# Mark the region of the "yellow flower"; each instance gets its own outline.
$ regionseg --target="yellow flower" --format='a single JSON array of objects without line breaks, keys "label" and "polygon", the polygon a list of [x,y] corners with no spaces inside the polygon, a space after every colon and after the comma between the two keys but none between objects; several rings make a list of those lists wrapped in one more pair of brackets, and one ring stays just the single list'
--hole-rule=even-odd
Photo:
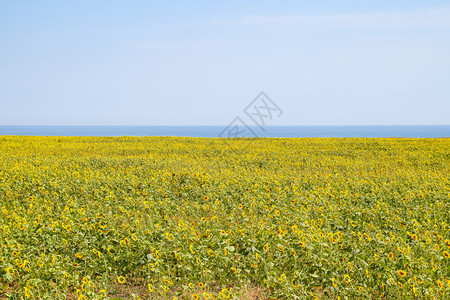
[{"label": "yellow flower", "polygon": [[291,281],[291,286],[294,288],[298,288],[301,286],[299,285],[295,285],[294,280],[293,278]]},{"label": "yellow flower", "polygon": [[340,241],[341,235],[338,231],[337,233],[334,233],[333,236],[334,241],[336,242]]},{"label": "yellow flower", "polygon": [[101,220],[98,222],[99,227],[102,227],[100,228],[104,229],[108,226],[105,224],[103,224]]},{"label": "yellow flower", "polygon": [[77,253],[76,252],[75,257],[80,259],[84,257],[83,256],[81,253]]},{"label": "yellow flower", "polygon": [[443,251],[443,256],[446,258],[450,258],[450,253],[446,251]]},{"label": "yellow flower", "polygon": [[122,276],[121,276],[117,277],[117,279],[118,283],[123,284],[126,282],[125,278]]},{"label": "yellow flower", "polygon": [[204,284],[201,282],[199,283],[198,284],[199,288],[203,288]]},{"label": "yellow flower", "polygon": [[195,250],[194,252],[193,247],[192,243],[189,247],[190,252],[193,254],[195,254]]},{"label": "yellow flower", "polygon": [[406,276],[406,272],[403,270],[398,270],[398,272],[397,272],[400,277],[405,277]]},{"label": "yellow flower", "polygon": [[14,269],[12,267],[8,267],[6,270],[9,275],[14,275],[15,273]]},{"label": "yellow flower", "polygon": [[197,294],[193,294],[192,297],[192,299],[197,300],[199,299],[199,296]]},{"label": "yellow flower", "polygon": [[389,260],[392,260],[393,256],[393,254],[391,251],[388,255]]},{"label": "yellow flower", "polygon": [[265,244],[263,248],[265,252],[266,251],[267,251],[269,247],[268,248],[268,244]]},{"label": "yellow flower", "polygon": [[349,275],[347,274],[345,275],[344,276],[344,281],[347,283],[349,283],[351,280]]},{"label": "yellow flower", "polygon": [[125,247],[127,243],[126,242],[125,240],[121,240],[120,242],[120,246],[123,247]]},{"label": "yellow flower", "polygon": [[24,287],[24,293],[26,298],[30,298],[31,295],[30,295],[28,291],[30,290],[26,287]]}]

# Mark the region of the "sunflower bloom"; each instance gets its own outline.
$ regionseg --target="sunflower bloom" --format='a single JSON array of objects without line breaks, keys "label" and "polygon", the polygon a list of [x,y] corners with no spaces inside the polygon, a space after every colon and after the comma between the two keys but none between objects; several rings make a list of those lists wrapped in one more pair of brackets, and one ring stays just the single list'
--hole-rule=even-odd
[{"label": "sunflower bloom", "polygon": [[346,283],[349,283],[351,280],[349,275],[347,274],[343,276],[345,277],[343,278]]},{"label": "sunflower bloom", "polygon": [[126,282],[125,278],[122,276],[121,276],[117,277],[117,279],[118,283],[123,284]]}]

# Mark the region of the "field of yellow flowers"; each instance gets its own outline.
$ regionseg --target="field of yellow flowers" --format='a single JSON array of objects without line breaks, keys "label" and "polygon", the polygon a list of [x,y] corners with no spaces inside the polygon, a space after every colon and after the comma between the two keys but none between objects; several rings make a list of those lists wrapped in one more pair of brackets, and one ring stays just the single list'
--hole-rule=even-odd
[{"label": "field of yellow flowers", "polygon": [[389,299],[424,298],[450,299],[450,139],[327,139],[313,138],[291,139],[219,139],[163,137],[25,137],[1,136],[0,143],[0,298],[27,299],[254,299],[337,299],[360,298]]}]

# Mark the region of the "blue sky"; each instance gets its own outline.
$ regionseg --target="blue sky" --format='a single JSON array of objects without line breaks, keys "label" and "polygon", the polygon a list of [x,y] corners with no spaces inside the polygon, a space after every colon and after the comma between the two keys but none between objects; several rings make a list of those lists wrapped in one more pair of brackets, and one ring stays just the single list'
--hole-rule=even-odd
[{"label": "blue sky", "polygon": [[243,116],[243,110],[262,90],[285,112],[269,125],[363,125],[450,124],[450,4],[446,1],[363,1],[140,1],[1,1],[0,9],[0,125],[226,125],[237,116]]}]

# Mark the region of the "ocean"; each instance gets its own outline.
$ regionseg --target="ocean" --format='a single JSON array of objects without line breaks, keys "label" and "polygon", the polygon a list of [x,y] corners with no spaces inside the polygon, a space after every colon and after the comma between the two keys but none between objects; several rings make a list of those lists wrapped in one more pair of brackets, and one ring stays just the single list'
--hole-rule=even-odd
[{"label": "ocean", "polygon": [[[229,133],[233,133],[232,128],[225,126],[0,126],[0,135],[56,136],[173,136],[196,137],[228,137]],[[450,137],[450,125],[423,125],[405,126],[400,126],[269,126],[262,128],[252,126],[247,128],[240,136],[261,137],[369,137],[394,137],[417,138],[431,138]],[[242,130],[244,128],[239,128],[238,131]]]}]

